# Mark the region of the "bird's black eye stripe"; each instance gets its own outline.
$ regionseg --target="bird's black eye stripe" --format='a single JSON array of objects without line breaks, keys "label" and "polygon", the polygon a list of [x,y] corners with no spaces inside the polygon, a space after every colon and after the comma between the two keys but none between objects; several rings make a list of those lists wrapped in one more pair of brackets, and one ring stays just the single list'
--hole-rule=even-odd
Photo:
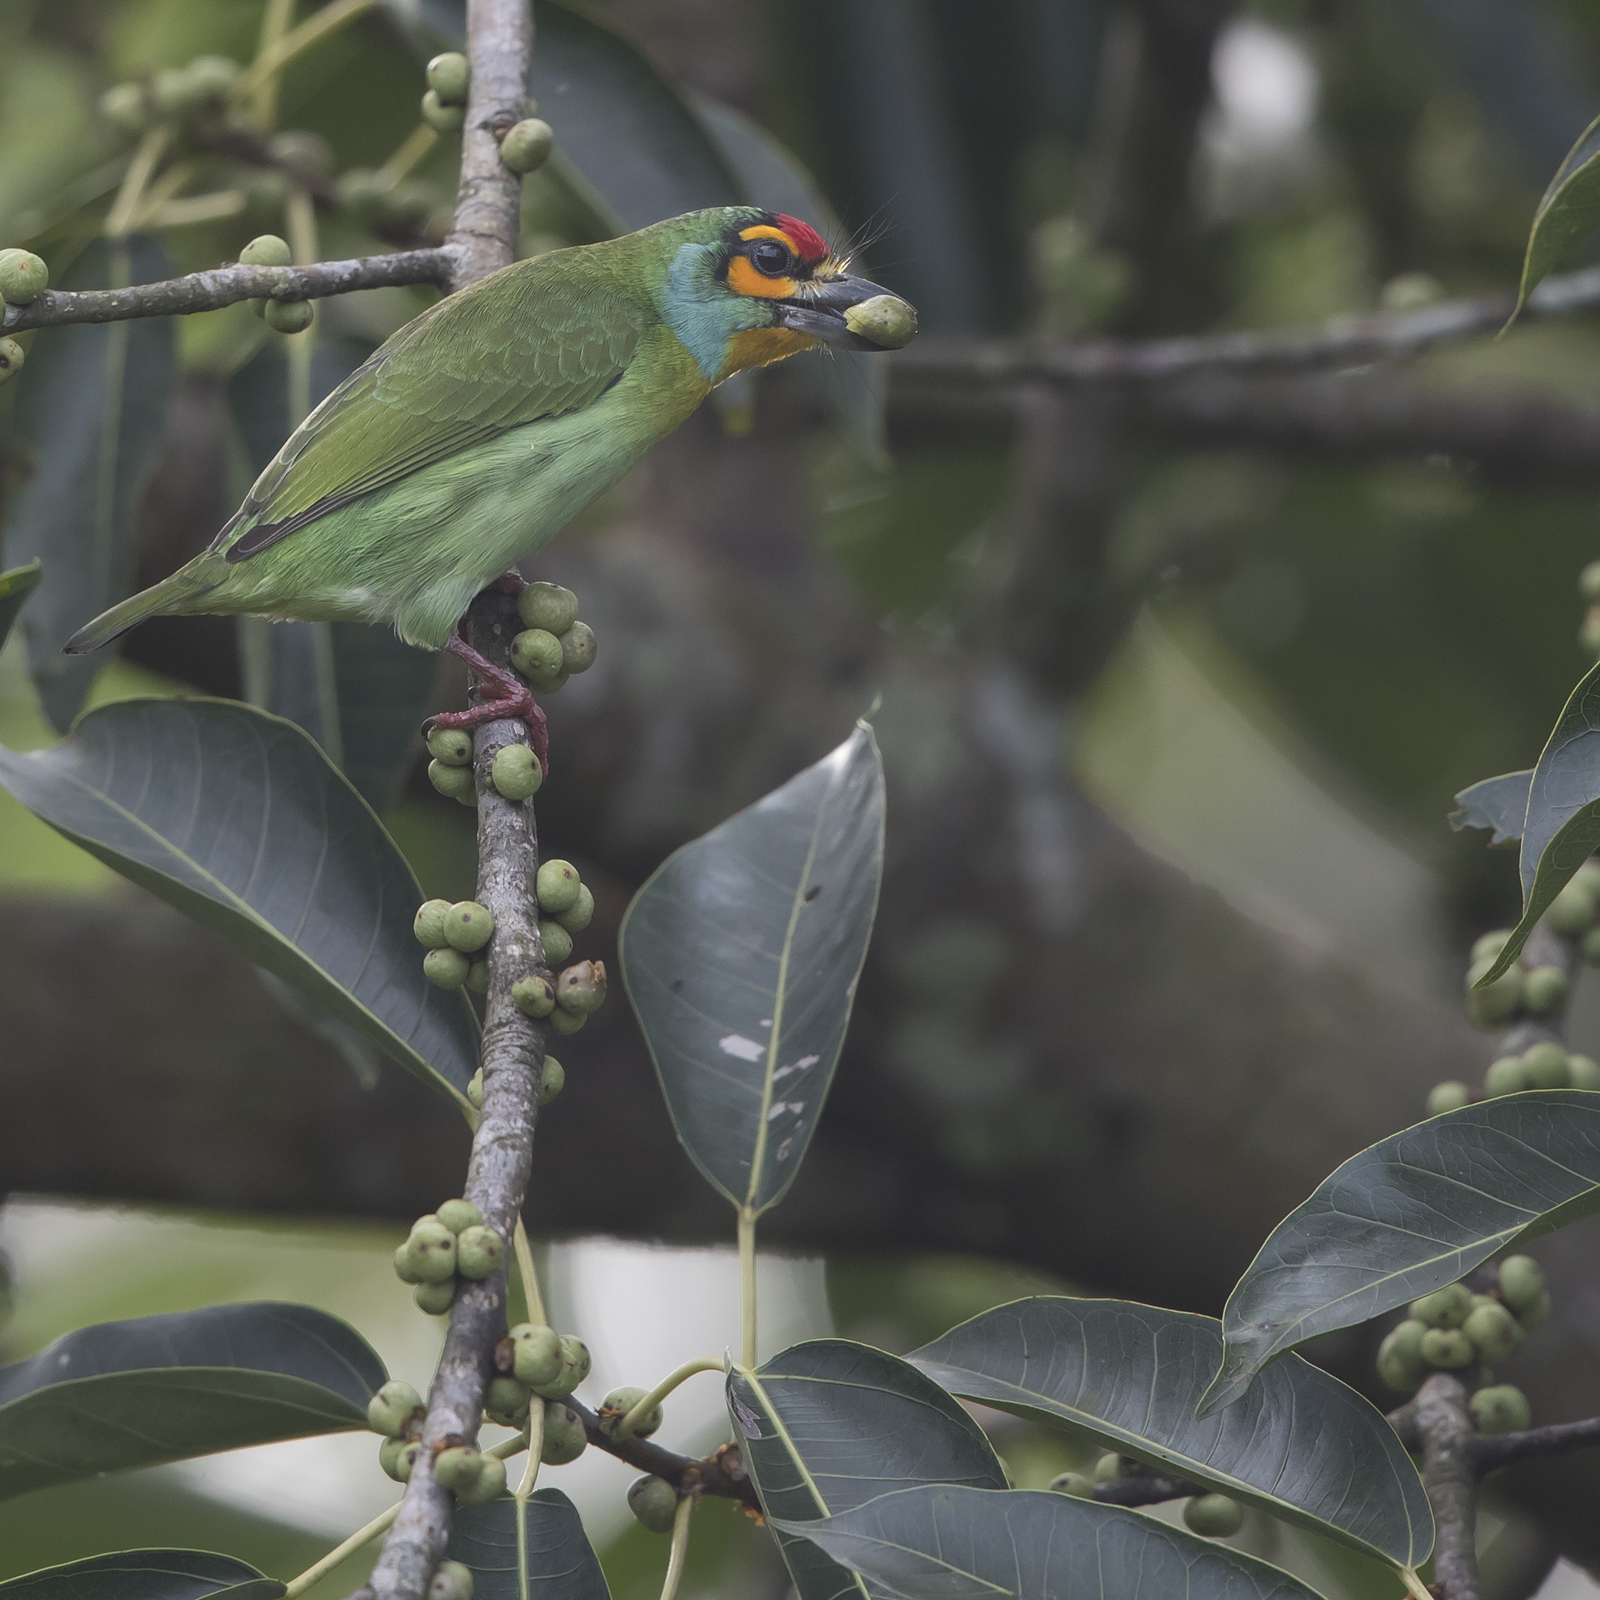
[{"label": "bird's black eye stripe", "polygon": [[776,277],[786,276],[791,272],[793,259],[791,251],[777,241],[768,239],[753,242],[748,254],[752,264],[765,275]]}]

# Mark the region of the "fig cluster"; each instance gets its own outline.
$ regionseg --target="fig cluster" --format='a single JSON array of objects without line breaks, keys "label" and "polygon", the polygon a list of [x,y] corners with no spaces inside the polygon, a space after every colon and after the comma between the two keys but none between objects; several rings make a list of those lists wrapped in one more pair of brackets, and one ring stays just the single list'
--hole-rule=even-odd
[{"label": "fig cluster", "polygon": [[[0,302],[19,305],[31,304],[47,287],[49,279],[48,266],[37,254],[19,248],[0,249]],[[0,337],[0,384],[7,382],[21,371],[26,359],[26,350],[17,340]]]},{"label": "fig cluster", "polygon": [[[1514,1255],[1503,1260],[1493,1272],[1487,1292],[1474,1293],[1461,1281],[1424,1295],[1411,1303],[1407,1316],[1382,1340],[1377,1359],[1378,1373],[1388,1387],[1400,1393],[1413,1393],[1431,1371],[1476,1371],[1483,1381],[1474,1396],[1473,1412],[1483,1431],[1503,1431],[1527,1427],[1527,1401],[1513,1386],[1489,1383],[1490,1370],[1508,1360],[1548,1316],[1551,1301],[1542,1270],[1530,1256]],[[1491,1396],[1479,1405],[1477,1395]]]},{"label": "fig cluster", "polygon": [[523,628],[512,640],[511,664],[537,694],[559,691],[571,675],[588,670],[596,658],[596,640],[593,630],[577,618],[578,600],[571,590],[545,582],[529,583],[518,596],[518,609]]},{"label": "fig cluster", "polygon": [[[276,331],[287,334],[305,332],[314,322],[314,310],[309,300],[269,298],[250,301],[252,310]],[[239,252],[240,265],[278,267],[291,265],[292,253],[287,241],[275,234],[263,234],[253,239]]]},{"label": "fig cluster", "polygon": [[[437,791],[466,805],[477,806],[476,780],[473,768],[474,748],[472,737],[465,730],[436,728],[428,733],[427,744],[431,758],[428,770],[429,781]],[[542,786],[544,769],[529,745],[520,742],[502,746],[490,762],[489,779],[498,793],[507,800],[519,801],[531,798]]]},{"label": "fig cluster", "polygon": [[[396,1482],[408,1482],[422,1448],[421,1435],[427,1409],[416,1389],[401,1380],[391,1380],[376,1392],[366,1409],[369,1427],[384,1438],[379,1450],[380,1467]],[[507,1485],[504,1461],[463,1444],[444,1447],[434,1457],[435,1478],[466,1504],[486,1503],[502,1496]]]},{"label": "fig cluster", "polygon": [[[577,1032],[606,999],[607,973],[603,962],[583,961],[564,967],[553,980],[539,973],[526,974],[512,985],[512,1000],[526,1015],[547,1020],[556,1033],[567,1035]],[[547,963],[554,968],[569,960],[574,949],[573,936],[588,928],[594,913],[594,897],[574,866],[565,860],[553,859],[540,864],[535,885],[540,916],[539,935]]]},{"label": "fig cluster", "polygon": [[448,1199],[435,1212],[416,1219],[405,1242],[395,1250],[394,1268],[401,1281],[414,1286],[414,1299],[421,1310],[438,1316],[447,1312],[453,1300],[458,1280],[480,1281],[492,1278],[503,1266],[506,1246],[503,1237],[485,1222],[477,1207],[464,1199]]},{"label": "fig cluster", "polygon": [[485,1414],[489,1421],[512,1428],[526,1428],[533,1403],[543,1405],[543,1441],[540,1460],[549,1465],[562,1465],[576,1459],[587,1446],[587,1435],[581,1416],[566,1402],[590,1372],[591,1358],[588,1349],[574,1334],[560,1335],[544,1324],[522,1323],[511,1328],[495,1349],[496,1374],[485,1393]]},{"label": "fig cluster", "polygon": [[448,902],[436,899],[425,902],[417,911],[412,928],[417,939],[428,950],[422,965],[429,981],[444,989],[465,987],[481,993],[487,990],[488,968],[481,954],[493,936],[495,925],[493,914],[476,901]]},{"label": "fig cluster", "polygon": [[242,69],[232,58],[208,54],[194,58],[184,66],[158,69],[144,79],[119,83],[106,90],[99,102],[100,115],[130,141],[157,127],[187,128],[221,116]]},{"label": "fig cluster", "polygon": [[470,84],[470,65],[465,55],[457,52],[449,52],[434,56],[426,68],[427,88],[421,101],[421,115],[424,121],[438,133],[458,132],[463,127]]}]

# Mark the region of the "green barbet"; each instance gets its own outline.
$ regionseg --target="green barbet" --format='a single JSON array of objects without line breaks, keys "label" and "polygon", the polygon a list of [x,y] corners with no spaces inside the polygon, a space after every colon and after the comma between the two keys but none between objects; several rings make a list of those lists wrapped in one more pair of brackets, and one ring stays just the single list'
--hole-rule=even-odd
[{"label": "green barbet", "polygon": [[291,436],[209,548],[167,579],[105,612],[67,641],[68,654],[93,651],[150,616],[246,612],[275,618],[390,623],[407,643],[460,655],[486,685],[487,703],[436,719],[440,728],[517,715],[533,724],[541,758],[543,718],[524,683],[487,663],[457,635],[457,624],[475,595],[548,540],[732,375],[823,344],[877,351],[908,343],[916,327],[913,308],[849,270],[811,227],[783,214],[732,206],[694,212],[603,243],[560,250],[512,265],[442,300],[398,331],[324,401]]}]

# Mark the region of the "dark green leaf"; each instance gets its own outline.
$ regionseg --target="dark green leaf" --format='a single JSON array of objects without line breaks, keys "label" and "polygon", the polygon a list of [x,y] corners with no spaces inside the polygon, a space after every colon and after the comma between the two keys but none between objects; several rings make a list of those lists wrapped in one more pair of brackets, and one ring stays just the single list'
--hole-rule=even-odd
[{"label": "dark green leaf", "polygon": [[1208,1421],[1195,1420],[1195,1402],[1222,1360],[1222,1326],[1211,1318],[1120,1301],[1040,1296],[997,1308],[965,1322],[907,1359],[957,1396],[1036,1420],[1063,1422],[1094,1435],[1106,1447],[1246,1501],[1406,1568],[1419,1566],[1433,1548],[1433,1517],[1418,1474],[1388,1421],[1356,1392],[1294,1355],[1274,1363],[1245,1402]]},{"label": "dark green leaf", "polygon": [[1491,969],[1480,979],[1480,987],[1502,974],[1515,961],[1532,930],[1563,887],[1600,844],[1600,667],[1598,663],[1574,689],[1535,767],[1530,784],[1519,862],[1524,899],[1524,913]]},{"label": "dark green leaf", "polygon": [[1525,255],[1516,311],[1520,311],[1538,282],[1556,266],[1571,247],[1600,226],[1600,118],[1595,119],[1578,138],[1553,177],[1536,210]]},{"label": "dark green leaf", "polygon": [[422,1078],[461,1098],[477,1064],[477,1031],[471,1007],[462,994],[441,990],[426,981],[411,926],[422,893],[407,863],[372,812],[302,729],[255,709],[223,700],[125,700],[88,713],[61,744],[24,755],[0,749],[0,784],[37,815],[104,862],[239,946],[249,957]]},{"label": "dark green leaf", "polygon": [[624,982],[648,1042],[679,1138],[706,1179],[735,1205],[757,1214],[779,1201],[792,1181],[818,1121],[837,1061],[874,918],[883,859],[884,791],[881,761],[871,730],[861,723],[846,742],[773,793],[670,856],[636,895],[621,925],[619,951]]},{"label": "dark green leaf", "polygon": [[1275,1228],[1230,1296],[1223,1314],[1224,1352],[1221,1365],[1201,1404],[1203,1417],[1236,1402],[1267,1364],[1309,1337],[1366,1321],[1459,1279],[1485,1259],[1600,1208],[1600,1094],[1565,1089],[1508,1095],[1441,1115],[1380,1142],[1346,1161]]},{"label": "dark green leaf", "polygon": [[1320,1600],[1314,1592],[1287,1573],[1240,1552],[1168,1526],[1138,1512],[1043,1491],[1002,1491],[928,1486],[886,1495],[823,1522],[772,1521],[775,1531],[812,1540],[838,1562],[864,1575],[886,1595],[918,1600],[1176,1600]]},{"label": "dark green leaf", "polygon": [[[624,233],[693,209],[745,202],[740,184],[684,99],[632,40],[598,20],[550,0],[540,0],[535,9],[535,44],[529,88],[556,133],[556,168],[570,167],[609,227]],[[422,48],[463,48],[465,6],[458,0],[422,0],[414,7],[427,39]]]},{"label": "dark green leaf", "polygon": [[286,1592],[286,1585],[233,1558],[197,1550],[140,1549],[95,1556],[0,1582],[0,1596],[22,1600],[276,1600]]},{"label": "dark green leaf", "polygon": [[1467,827],[1492,829],[1491,847],[1521,840],[1524,826],[1533,771],[1523,770],[1484,780],[1455,795],[1459,809],[1450,815],[1449,820],[1452,830],[1461,831]]},{"label": "dark green leaf", "polygon": [[[436,674],[436,655],[404,644],[389,628],[353,623],[270,623],[243,618],[249,700],[302,726],[316,739],[374,809],[381,813],[394,803],[417,750],[417,728]],[[254,471],[263,471],[291,431],[287,358],[281,341],[268,342],[228,383],[229,407]],[[367,339],[342,338],[318,342],[311,359],[310,402],[316,405],[369,356],[376,345]]]},{"label": "dark green leaf", "polygon": [[0,649],[3,649],[18,615],[29,597],[42,581],[43,574],[41,562],[37,558],[26,566],[0,572]]},{"label": "dark green leaf", "polygon": [[[696,95],[692,102],[701,122],[753,203],[809,222],[839,249],[844,245],[844,229],[832,207],[798,159],[750,117],[709,97]],[[884,415],[890,368],[882,358],[856,352],[829,350],[809,352],[794,359],[792,366],[831,409],[851,441],[868,461],[882,468],[889,464],[884,435]]]},{"label": "dark green leaf", "polygon": [[461,1508],[455,1516],[446,1556],[469,1566],[474,1574],[473,1600],[609,1600],[610,1592],[575,1507],[560,1490],[538,1489],[526,1503],[524,1532],[528,1583],[525,1591],[520,1585],[516,1504],[508,1497],[484,1506]]},{"label": "dark green leaf", "polygon": [[[728,1401],[744,1461],[768,1514],[801,1524],[854,1507],[890,1491],[924,1484],[960,1484],[980,1488],[1004,1488],[1005,1473],[981,1429],[951,1396],[906,1362],[873,1348],[843,1340],[816,1340],[796,1345],[768,1361],[753,1375],[737,1369],[728,1379]],[[862,1587],[815,1546],[781,1533],[778,1542],[803,1600],[828,1600],[840,1594],[861,1595]]]},{"label": "dark green leaf", "polygon": [[96,1325],[65,1336],[28,1360],[0,1369],[0,1498],[76,1479],[277,1440],[362,1428],[369,1397],[388,1379],[380,1358],[347,1323],[309,1307],[265,1302],[212,1308]]},{"label": "dark green leaf", "polygon": [[[33,674],[47,715],[59,730],[67,729],[105,658],[63,656],[60,648],[72,631],[130,592],[135,556],[134,540],[139,502],[157,459],[175,364],[172,318],[68,326],[41,332],[17,384],[19,431],[31,462],[4,542],[12,556],[46,559],[46,577],[23,625]],[[99,241],[85,251],[58,287],[84,289],[155,281],[173,275],[159,242],[137,235],[123,247]]]}]

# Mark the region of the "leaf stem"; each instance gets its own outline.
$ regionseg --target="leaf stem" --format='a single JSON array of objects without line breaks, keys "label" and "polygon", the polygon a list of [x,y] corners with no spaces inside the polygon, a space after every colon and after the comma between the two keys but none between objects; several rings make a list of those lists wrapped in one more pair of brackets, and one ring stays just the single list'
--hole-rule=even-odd
[{"label": "leaf stem", "polygon": [[371,9],[376,0],[336,0],[315,13],[299,26],[267,41],[267,24],[280,9],[285,23],[293,8],[293,0],[270,0],[271,8],[263,24],[263,42],[255,60],[237,81],[232,92],[236,99],[254,95],[256,117],[263,127],[270,127],[276,115],[277,78],[282,68],[297,56]]},{"label": "leaf stem", "polygon": [[324,1577],[336,1569],[364,1546],[385,1532],[392,1525],[402,1502],[396,1503],[350,1536],[326,1555],[288,1583],[281,1600],[296,1600]]},{"label": "leaf stem", "polygon": [[661,1595],[661,1600],[675,1600],[686,1564],[691,1516],[695,1505],[695,1496],[687,1495],[680,1498],[675,1514],[668,1567]]},{"label": "leaf stem", "polygon": [[539,1325],[548,1325],[548,1319],[544,1309],[530,1243],[522,1218],[518,1216],[513,1235],[513,1247],[523,1291],[528,1322]]},{"label": "leaf stem", "polygon": [[1433,1594],[1423,1582],[1415,1568],[1408,1566],[1401,1569],[1401,1575],[1409,1595],[1415,1600],[1434,1600]]},{"label": "leaf stem", "polygon": [[410,173],[431,151],[439,137],[435,130],[426,123],[420,123],[377,171],[376,178],[384,185],[391,188]]},{"label": "leaf stem", "polygon": [[105,235],[113,239],[124,239],[130,231],[145,190],[167,147],[171,130],[163,126],[151,129],[144,136],[123,178],[122,183],[104,226]]},{"label": "leaf stem", "polygon": [[544,1402],[535,1395],[531,1404],[527,1432],[529,1454],[522,1478],[514,1495],[516,1511],[519,1600],[529,1600],[530,1594],[527,1551],[526,1504],[534,1489],[542,1459],[544,1419]]},{"label": "leaf stem", "polygon": [[758,1214],[748,1204],[740,1209],[738,1220],[738,1239],[741,1277],[742,1341],[742,1362],[753,1371],[758,1364],[757,1351],[757,1334],[758,1326],[755,1241]]},{"label": "leaf stem", "polygon": [[725,1372],[727,1365],[726,1359],[719,1357],[704,1357],[694,1359],[677,1368],[626,1413],[616,1424],[613,1436],[619,1439],[631,1436],[641,1421],[679,1386],[692,1376],[709,1371]]},{"label": "leaf stem", "polygon": [[279,83],[276,71],[271,69],[257,75],[263,61],[267,60],[283,39],[291,24],[296,0],[267,0],[262,16],[255,61],[235,85],[234,92],[241,100],[247,96],[252,100],[251,115],[258,128],[269,131],[274,125],[277,118]]}]

